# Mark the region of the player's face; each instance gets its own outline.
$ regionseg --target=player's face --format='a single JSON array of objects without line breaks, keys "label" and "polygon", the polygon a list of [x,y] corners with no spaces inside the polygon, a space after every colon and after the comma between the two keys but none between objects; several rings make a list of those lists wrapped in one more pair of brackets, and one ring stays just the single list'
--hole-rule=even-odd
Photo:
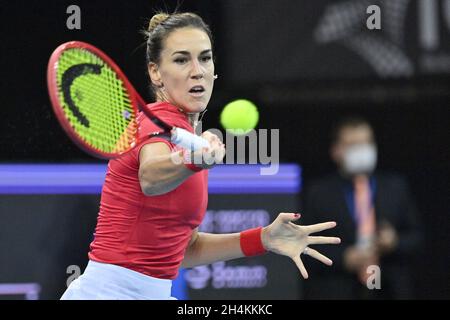
[{"label": "player's face", "polygon": [[160,80],[164,85],[164,95],[171,103],[182,108],[187,112],[192,113],[197,113],[203,111],[206,107],[210,99],[213,88],[214,65],[211,41],[206,33],[200,29],[192,28],[184,28],[173,31],[164,41],[160,59],[160,63],[157,67],[156,77],[160,76]]}]

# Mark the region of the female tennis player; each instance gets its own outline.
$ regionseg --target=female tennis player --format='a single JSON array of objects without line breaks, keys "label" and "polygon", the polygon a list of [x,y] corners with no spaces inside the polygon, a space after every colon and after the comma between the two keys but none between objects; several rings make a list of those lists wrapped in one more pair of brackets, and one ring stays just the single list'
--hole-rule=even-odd
[{"label": "female tennis player", "polygon": [[[306,226],[293,224],[301,215],[293,213],[282,213],[268,226],[231,234],[211,234],[197,232],[205,213],[208,199],[207,188],[208,169],[221,162],[225,154],[225,146],[216,135],[206,131],[201,136],[209,142],[210,146],[192,154],[161,137],[152,137],[118,159],[110,160],[103,188],[95,237],[90,247],[88,266],[80,277],[71,283],[61,299],[171,299],[171,279],[176,278],[180,267],[191,267],[248,256],[259,255],[269,251],[290,257],[297,266],[305,279],[309,276],[299,255],[306,254],[328,265],[332,264],[331,260],[308,246],[316,244],[340,244],[340,238],[314,236],[310,234],[333,228],[336,222],[329,222]],[[206,108],[212,93],[214,80],[213,43],[210,29],[197,14],[190,13],[158,14],[152,16],[147,33],[147,61],[149,76],[157,101],[149,106],[157,116],[171,125],[194,132],[199,115]],[[143,115],[138,119],[140,134],[147,135],[152,129],[151,121]],[[198,163],[191,161],[193,157],[205,160]]]}]

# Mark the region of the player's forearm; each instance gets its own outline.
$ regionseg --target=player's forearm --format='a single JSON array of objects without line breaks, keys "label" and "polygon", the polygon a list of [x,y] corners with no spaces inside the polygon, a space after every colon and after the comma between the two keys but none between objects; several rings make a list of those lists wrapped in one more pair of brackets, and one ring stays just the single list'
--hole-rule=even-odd
[{"label": "player's forearm", "polygon": [[141,188],[144,194],[149,196],[156,195],[160,195],[171,191],[177,187],[195,172],[184,166],[182,159],[182,153],[177,151],[173,153],[159,156],[153,158],[142,165],[139,171],[139,179],[141,184]]},{"label": "player's forearm", "polygon": [[225,261],[242,257],[244,257],[240,244],[240,233],[223,234],[198,233],[197,239],[190,245],[186,251],[182,266],[182,267],[186,268],[213,263],[219,261]]}]

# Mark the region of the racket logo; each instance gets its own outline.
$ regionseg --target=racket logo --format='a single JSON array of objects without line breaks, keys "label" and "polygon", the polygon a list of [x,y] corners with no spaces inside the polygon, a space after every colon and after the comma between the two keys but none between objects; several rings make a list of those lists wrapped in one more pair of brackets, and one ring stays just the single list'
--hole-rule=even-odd
[{"label": "racket logo", "polygon": [[[71,88],[73,83],[78,77],[83,76],[87,74],[100,74],[102,66],[96,64],[85,63],[72,66],[65,71],[62,76],[62,89],[64,101],[73,114],[82,125],[88,128],[90,124],[88,119],[86,117],[80,110],[73,100],[71,94]],[[79,97],[81,99],[83,98]]]}]

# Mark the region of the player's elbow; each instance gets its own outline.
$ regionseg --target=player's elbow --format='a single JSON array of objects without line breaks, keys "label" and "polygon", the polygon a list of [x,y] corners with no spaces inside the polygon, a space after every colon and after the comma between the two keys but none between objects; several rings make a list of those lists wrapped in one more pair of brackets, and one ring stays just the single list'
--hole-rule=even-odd
[{"label": "player's elbow", "polygon": [[139,173],[139,180],[142,193],[146,196],[154,196],[160,194],[157,182],[150,178],[153,175],[149,174],[144,170],[140,170]]},{"label": "player's elbow", "polygon": [[153,181],[145,180],[141,179],[140,182],[141,190],[145,196],[154,196],[164,194],[166,191],[161,188],[161,185]]},{"label": "player's elbow", "polygon": [[140,184],[142,193],[146,196],[152,196],[156,195],[156,188],[151,184],[147,182],[141,182]]},{"label": "player's elbow", "polygon": [[164,194],[170,191],[162,182],[163,181],[152,179],[144,178],[140,178],[139,180],[142,193],[146,196],[155,196]]}]

